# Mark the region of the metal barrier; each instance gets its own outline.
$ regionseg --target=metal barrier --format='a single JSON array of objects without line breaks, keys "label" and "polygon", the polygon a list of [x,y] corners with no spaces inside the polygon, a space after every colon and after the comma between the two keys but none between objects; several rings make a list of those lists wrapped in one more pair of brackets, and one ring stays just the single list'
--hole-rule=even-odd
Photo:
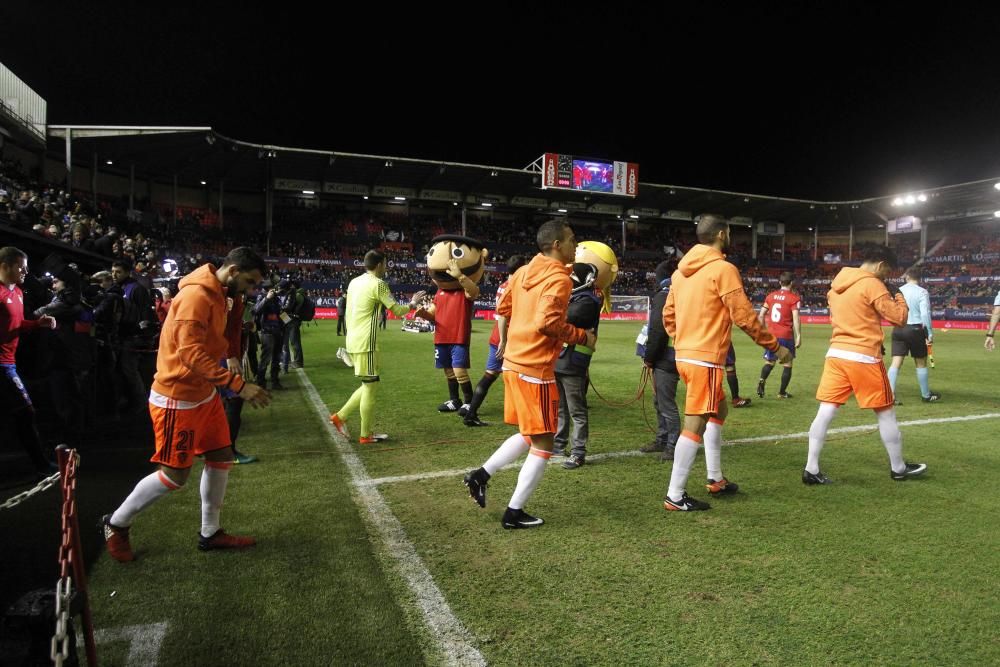
[{"label": "metal barrier", "polygon": [[[95,667],[97,663],[96,645],[89,601],[87,594],[87,583],[81,545],[75,493],[79,460],[78,453],[61,444],[56,450],[61,477],[61,486],[63,502],[61,516],[62,538],[59,550],[60,577],[56,587],[55,607],[56,627],[51,642],[51,658],[57,667],[61,667],[71,653],[70,642],[76,642],[70,628],[71,606],[82,614],[84,634],[88,666]],[[77,587],[74,592],[74,579]]]}]

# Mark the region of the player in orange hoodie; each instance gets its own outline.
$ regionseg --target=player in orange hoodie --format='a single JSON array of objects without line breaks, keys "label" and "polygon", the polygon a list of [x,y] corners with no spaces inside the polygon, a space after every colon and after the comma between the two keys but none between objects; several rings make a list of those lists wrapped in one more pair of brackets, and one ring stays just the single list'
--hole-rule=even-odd
[{"label": "player in orange hoodie", "polygon": [[149,407],[154,429],[156,452],[150,461],[159,464],[158,470],[141,480],[115,513],[102,517],[102,528],[110,555],[121,563],[134,560],[129,538],[129,529],[136,515],[170,492],[181,488],[187,482],[194,457],[204,455],[205,463],[200,487],[202,503],[202,525],[198,546],[200,550],[249,547],[255,543],[254,538],[226,534],[219,526],[219,517],[234,456],[227,421],[216,387],[228,388],[256,408],[267,406],[271,400],[267,392],[219,364],[219,359],[227,357],[231,347],[226,335],[227,314],[236,296],[261,283],[266,266],[262,258],[250,248],[240,247],[229,253],[219,269],[207,263],[184,278],[162,328],[158,352],[157,369],[149,399]]},{"label": "player in orange hoodie", "polygon": [[554,435],[558,422],[559,395],[555,379],[555,364],[564,343],[584,345],[593,349],[597,339],[593,332],[570,325],[566,319],[572,288],[571,265],[575,258],[576,242],[572,228],[563,220],[550,220],[539,228],[536,239],[540,252],[526,265],[513,274],[497,306],[497,314],[509,321],[507,344],[503,360],[505,422],[518,426],[519,432],[508,438],[482,466],[466,475],[464,481],[474,502],[485,508],[487,482],[498,470],[514,461],[527,451],[528,456],[520,471],[516,487],[501,522],[504,529],[530,528],[542,525],[543,520],[526,513],[522,508],[539,483],[552,452]]},{"label": "player in orange hoodie", "polygon": [[738,486],[723,477],[721,467],[721,435],[728,408],[722,385],[726,356],[730,347],[732,325],[740,327],[759,345],[771,351],[783,362],[791,359],[789,350],[779,344],[775,336],[762,327],[744,290],[739,272],[734,265],[726,261],[723,252],[730,244],[729,224],[719,215],[703,215],[698,218],[697,236],[700,243],[685,254],[672,278],[672,284],[663,311],[663,326],[674,342],[677,370],[687,387],[684,427],[675,449],[674,461],[664,507],[672,511],[708,510],[710,505],[686,495],[686,482],[703,436],[708,477],[706,488],[714,496],[736,493]]},{"label": "player in orange hoodie", "polygon": [[820,471],[819,458],[829,426],[838,409],[853,393],[860,408],[872,408],[877,415],[880,435],[889,457],[891,478],[900,481],[922,474],[927,465],[906,463],[902,454],[902,443],[894,408],[894,397],[882,359],[884,335],[880,324],[883,318],[895,326],[904,326],[907,320],[908,310],[904,297],[895,286],[889,287],[883,282],[896,266],[896,254],[886,246],[872,246],[862,252],[861,268],[844,267],[834,279],[828,295],[833,331],[816,397],[821,403],[809,431],[809,445],[807,462],[801,479],[806,485],[828,484],[831,480]]}]

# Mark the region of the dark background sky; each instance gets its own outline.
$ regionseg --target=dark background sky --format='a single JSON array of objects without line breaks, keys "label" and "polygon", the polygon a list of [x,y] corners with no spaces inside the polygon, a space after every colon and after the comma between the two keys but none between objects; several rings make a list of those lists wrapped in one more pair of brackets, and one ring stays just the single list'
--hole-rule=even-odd
[{"label": "dark background sky", "polygon": [[538,10],[501,2],[476,8],[425,3],[403,10],[371,2],[347,11],[335,3],[306,9],[291,3],[267,3],[263,10],[233,9],[225,12],[202,5],[117,6],[99,2],[79,8],[44,2],[0,10],[6,30],[0,44],[0,60],[46,99],[50,124],[208,125],[235,139],[299,147],[460,161],[521,168],[546,151],[639,162],[641,181],[810,198],[846,200],[1000,176],[1000,21],[973,8],[917,15],[916,4],[894,8],[842,3],[797,3],[795,8],[632,9],[626,4],[563,4]]}]

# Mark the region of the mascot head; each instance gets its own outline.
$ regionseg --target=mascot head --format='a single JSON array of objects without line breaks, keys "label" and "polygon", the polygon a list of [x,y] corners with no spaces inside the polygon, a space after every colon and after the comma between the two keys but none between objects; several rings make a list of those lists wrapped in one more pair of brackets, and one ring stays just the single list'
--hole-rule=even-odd
[{"label": "mascot head", "polygon": [[460,283],[447,272],[449,260],[455,260],[462,273],[475,283],[479,282],[485,272],[485,263],[489,254],[483,243],[475,239],[459,235],[445,234],[433,238],[431,247],[427,257],[427,268],[429,276],[438,288],[447,290],[460,288]]},{"label": "mascot head", "polygon": [[595,241],[582,241],[577,244],[575,262],[591,264],[597,268],[597,277],[592,286],[599,289],[603,296],[603,312],[610,312],[610,287],[618,276],[619,266],[614,252],[610,247],[603,243]]}]

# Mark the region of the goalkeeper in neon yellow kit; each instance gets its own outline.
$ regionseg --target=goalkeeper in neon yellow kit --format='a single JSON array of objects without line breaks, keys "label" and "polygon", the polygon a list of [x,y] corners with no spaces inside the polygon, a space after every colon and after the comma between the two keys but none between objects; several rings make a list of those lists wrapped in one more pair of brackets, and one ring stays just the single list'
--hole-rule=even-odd
[{"label": "goalkeeper in neon yellow kit", "polygon": [[362,384],[338,411],[330,415],[330,421],[341,435],[349,437],[345,421],[352,413],[360,408],[361,424],[360,444],[370,444],[388,439],[388,435],[373,432],[375,401],[379,381],[380,347],[378,337],[380,318],[380,310],[382,306],[400,316],[412,311],[425,295],[423,291],[415,293],[407,306],[396,303],[384,278],[386,271],[386,258],[380,251],[371,250],[365,255],[364,262],[366,272],[351,281],[347,290],[346,322],[347,326],[346,349],[353,363],[355,375],[361,379]]}]

